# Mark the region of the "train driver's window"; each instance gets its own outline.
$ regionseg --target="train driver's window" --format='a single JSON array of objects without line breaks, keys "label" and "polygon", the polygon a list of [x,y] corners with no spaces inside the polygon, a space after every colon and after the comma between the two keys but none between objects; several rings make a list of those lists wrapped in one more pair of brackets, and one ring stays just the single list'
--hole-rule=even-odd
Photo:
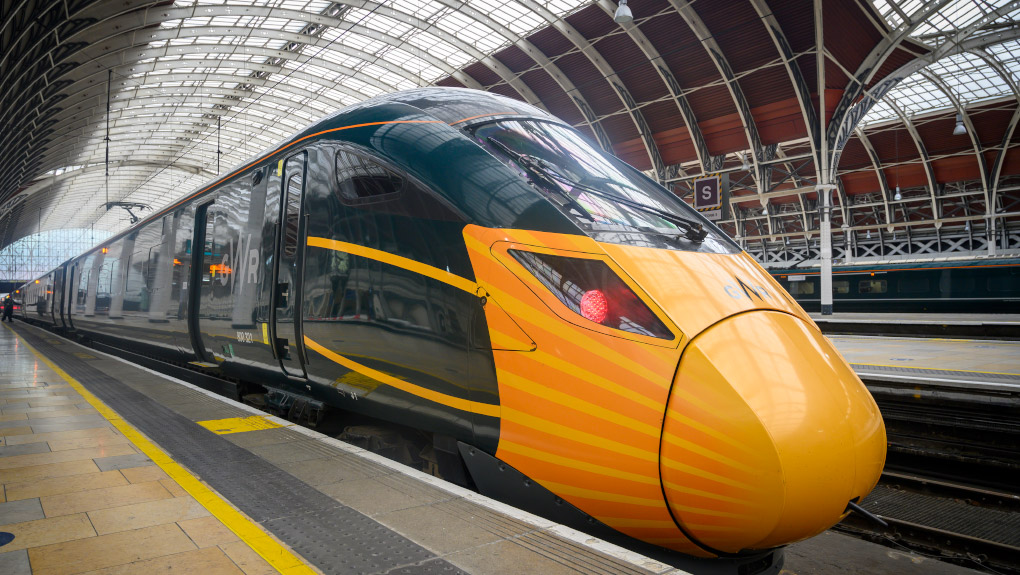
[{"label": "train driver's window", "polygon": [[867,280],[860,280],[858,287],[858,292],[863,294],[865,293],[878,294],[887,293],[887,281],[883,279],[881,280],[869,279]]}]

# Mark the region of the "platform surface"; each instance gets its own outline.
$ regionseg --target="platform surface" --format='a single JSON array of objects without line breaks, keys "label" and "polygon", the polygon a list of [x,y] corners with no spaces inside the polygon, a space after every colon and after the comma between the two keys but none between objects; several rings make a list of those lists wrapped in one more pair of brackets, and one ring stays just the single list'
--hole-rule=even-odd
[{"label": "platform surface", "polygon": [[975,386],[1020,389],[1020,341],[1006,341],[843,335],[828,335],[829,339],[863,379],[874,378],[896,378],[921,382],[940,382],[945,385],[954,384],[959,387]]},{"label": "platform surface", "polygon": [[[301,563],[281,572],[370,573],[623,573],[683,573],[673,568],[505,506],[322,435],[82,347],[21,323],[0,328],[0,531],[15,537],[0,549],[0,574],[9,575],[64,573],[271,573],[277,571],[259,556],[261,537],[295,554]],[[784,574],[885,573],[964,574],[972,571],[831,533],[789,547]],[[190,497],[177,474],[164,472],[165,465],[181,465],[214,490],[216,501]],[[247,520],[258,533],[237,537],[238,525],[216,519],[225,500]],[[48,363],[83,385],[84,393],[102,399],[98,410]],[[132,441],[137,433],[160,450],[157,455]],[[46,355],[38,358],[24,343],[29,342]]]},{"label": "platform surface", "polygon": [[1020,314],[1013,313],[993,314],[945,313],[901,313],[897,312],[881,313],[837,312],[827,315],[823,315],[819,312],[812,312],[808,314],[817,322],[834,322],[888,324],[955,325],[1009,325],[1020,326]]}]

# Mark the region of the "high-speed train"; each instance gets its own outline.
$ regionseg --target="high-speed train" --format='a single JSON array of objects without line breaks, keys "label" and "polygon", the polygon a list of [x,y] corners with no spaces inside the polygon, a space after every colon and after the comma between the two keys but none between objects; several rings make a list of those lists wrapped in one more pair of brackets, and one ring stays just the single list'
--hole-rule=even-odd
[{"label": "high-speed train", "polygon": [[649,544],[699,557],[752,555],[818,534],[838,521],[876,485],[885,460],[885,429],[877,405],[850,367],[785,290],[720,230],[647,176],[591,144],[580,132],[537,108],[494,94],[462,89],[426,88],[379,97],[336,113],[23,288],[25,317],[110,345],[260,386],[275,406],[307,401],[433,433],[436,447],[455,455],[480,491],[548,516],[577,513],[594,529],[609,529]]}]

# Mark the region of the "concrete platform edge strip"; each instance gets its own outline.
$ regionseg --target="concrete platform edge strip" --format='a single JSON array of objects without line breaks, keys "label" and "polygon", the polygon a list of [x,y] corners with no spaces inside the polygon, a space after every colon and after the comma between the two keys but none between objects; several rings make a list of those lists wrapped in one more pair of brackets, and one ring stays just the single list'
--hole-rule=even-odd
[{"label": "concrete platform edge strip", "polygon": [[300,558],[251,521],[172,459],[77,381],[8,326],[4,326],[42,362],[64,380],[120,432],[214,516],[280,573],[287,575],[316,574],[315,570],[311,568]]},{"label": "concrete platform edge strip", "polygon": [[[688,572],[660,562],[627,549],[503,503],[401,464],[381,456],[270,414],[267,419],[308,437],[387,467],[396,472],[475,503],[487,509],[526,523],[538,529],[547,531],[574,543],[619,560],[642,568],[657,575],[693,575]],[[112,359],[200,393],[216,400],[252,414],[266,416],[265,412],[249,405],[238,402],[152,369],[137,365],[117,356],[82,346],[76,342],[67,341],[91,353]]]}]

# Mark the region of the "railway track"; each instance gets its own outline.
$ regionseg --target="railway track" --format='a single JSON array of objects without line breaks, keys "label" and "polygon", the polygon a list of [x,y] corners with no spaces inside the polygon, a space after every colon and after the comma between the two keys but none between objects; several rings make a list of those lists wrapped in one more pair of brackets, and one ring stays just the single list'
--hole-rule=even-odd
[{"label": "railway track", "polygon": [[876,489],[861,503],[864,508],[890,524],[885,529],[853,513],[834,529],[889,546],[907,549],[956,564],[993,573],[1020,574],[1020,440],[1020,393],[1008,391],[945,389],[936,381],[920,386],[865,380],[882,412],[889,440],[886,469]]},{"label": "railway track", "polygon": [[901,547],[948,562],[993,573],[1020,574],[1020,495],[975,487],[897,472],[886,472],[873,492],[863,503],[864,508],[885,520],[890,525],[885,529],[854,513],[834,528],[839,531],[889,546]]}]

